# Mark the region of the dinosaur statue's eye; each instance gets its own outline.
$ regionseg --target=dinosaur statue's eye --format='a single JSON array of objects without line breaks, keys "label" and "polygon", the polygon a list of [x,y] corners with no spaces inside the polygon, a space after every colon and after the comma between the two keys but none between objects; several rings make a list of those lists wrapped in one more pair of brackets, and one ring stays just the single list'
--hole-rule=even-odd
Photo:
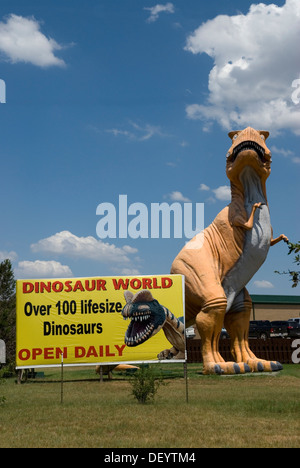
[{"label": "dinosaur statue's eye", "polygon": [[233,136],[233,140],[237,140],[236,139],[238,135],[239,134],[236,134]]},{"label": "dinosaur statue's eye", "polygon": [[265,138],[263,134],[260,135],[260,136],[262,140],[265,140]]}]

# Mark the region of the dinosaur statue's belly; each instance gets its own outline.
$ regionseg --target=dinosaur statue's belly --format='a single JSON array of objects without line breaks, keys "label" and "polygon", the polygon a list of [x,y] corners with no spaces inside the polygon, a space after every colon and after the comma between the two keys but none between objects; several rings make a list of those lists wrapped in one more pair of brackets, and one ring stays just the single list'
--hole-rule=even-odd
[{"label": "dinosaur statue's belly", "polygon": [[264,262],[267,256],[270,245],[272,232],[269,210],[266,200],[262,192],[261,187],[260,180],[254,171],[249,170],[241,177],[245,191],[245,208],[249,217],[254,203],[262,202],[262,205],[255,211],[253,229],[246,231],[243,251],[240,258],[234,266],[226,275],[222,283],[227,299],[227,311],[230,309],[234,301],[237,296],[251,279]]}]

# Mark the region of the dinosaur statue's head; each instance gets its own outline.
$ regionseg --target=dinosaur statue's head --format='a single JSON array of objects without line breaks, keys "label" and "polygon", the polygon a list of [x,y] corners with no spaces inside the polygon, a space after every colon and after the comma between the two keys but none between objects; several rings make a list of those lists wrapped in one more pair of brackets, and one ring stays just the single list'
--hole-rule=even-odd
[{"label": "dinosaur statue's head", "polygon": [[130,323],[125,334],[125,345],[132,347],[140,345],[159,332],[163,326],[166,320],[166,315],[163,307],[153,297],[149,290],[143,290],[136,293],[135,295],[129,291],[124,291],[124,296],[126,300],[126,304],[122,311],[123,319],[130,319]]},{"label": "dinosaur statue's head", "polygon": [[265,131],[259,131],[249,127],[241,131],[233,131],[228,134],[232,141],[232,145],[227,153],[226,172],[227,176],[232,183],[239,183],[241,173],[245,167],[249,166],[253,168],[264,183],[270,174],[271,168],[271,153],[264,141],[269,137],[269,132]]}]

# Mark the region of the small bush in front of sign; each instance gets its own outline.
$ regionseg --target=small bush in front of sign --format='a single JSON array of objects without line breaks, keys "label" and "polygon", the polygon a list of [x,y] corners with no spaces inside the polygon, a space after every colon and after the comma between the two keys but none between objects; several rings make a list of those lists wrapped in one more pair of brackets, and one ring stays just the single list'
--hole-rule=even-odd
[{"label": "small bush in front of sign", "polygon": [[144,404],[148,402],[153,400],[160,386],[164,383],[162,377],[158,377],[155,373],[151,367],[142,366],[134,375],[130,380],[132,388],[132,395],[137,399],[139,403]]}]

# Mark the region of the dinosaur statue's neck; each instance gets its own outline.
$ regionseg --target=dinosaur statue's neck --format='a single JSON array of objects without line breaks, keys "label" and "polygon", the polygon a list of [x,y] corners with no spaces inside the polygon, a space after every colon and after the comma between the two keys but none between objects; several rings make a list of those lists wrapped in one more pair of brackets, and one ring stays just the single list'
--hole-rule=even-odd
[{"label": "dinosaur statue's neck", "polygon": [[254,203],[261,202],[267,205],[267,201],[265,181],[262,181],[255,171],[250,167],[246,167],[240,176],[240,180],[237,182],[231,182],[231,190],[232,202],[245,205],[253,205]]}]

